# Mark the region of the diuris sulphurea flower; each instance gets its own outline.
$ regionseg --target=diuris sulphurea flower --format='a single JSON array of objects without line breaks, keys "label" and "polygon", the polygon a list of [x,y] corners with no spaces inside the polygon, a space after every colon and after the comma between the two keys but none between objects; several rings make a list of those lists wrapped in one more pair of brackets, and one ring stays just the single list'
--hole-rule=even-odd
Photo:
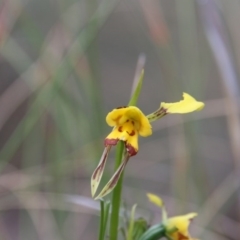
[{"label": "diuris sulphurea flower", "polygon": [[99,163],[97,167],[94,171],[91,178],[91,188],[92,196],[94,196],[99,184],[105,167],[108,155],[112,146],[115,146],[119,141],[123,141],[125,145],[125,154],[123,160],[121,164],[112,177],[99,194],[95,199],[101,198],[105,196],[113,190],[117,183],[130,157],[136,155],[138,151],[138,136],[146,137],[152,135],[152,130],[150,122],[154,121],[168,114],[172,114],[176,113],[183,114],[195,111],[201,110],[204,106],[203,102],[196,101],[193,97],[186,93],[183,93],[183,100],[175,103],[167,103],[163,102],[158,109],[154,112],[148,115],[144,115],[142,111],[138,108],[134,106],[130,106],[122,107],[117,108],[108,113],[106,117],[106,121],[109,126],[113,128],[109,135],[106,137],[104,143],[106,145]]},{"label": "diuris sulphurea flower", "polygon": [[184,215],[178,216],[177,216],[169,218],[164,224],[164,225],[166,228],[166,237],[167,237],[172,240],[194,240],[190,235],[188,231],[189,225],[191,220],[197,216],[197,213],[193,213],[195,212]]},{"label": "diuris sulphurea flower", "polygon": [[162,223],[161,226],[164,227],[159,230],[163,229],[163,236],[170,240],[198,240],[191,238],[191,237],[188,230],[189,226],[191,220],[197,216],[197,213],[190,213],[185,215],[177,216],[169,218],[167,217],[167,213],[165,209],[164,204],[161,198],[154,194],[150,193],[147,194],[147,195],[150,202],[154,203],[156,205],[162,209]]}]

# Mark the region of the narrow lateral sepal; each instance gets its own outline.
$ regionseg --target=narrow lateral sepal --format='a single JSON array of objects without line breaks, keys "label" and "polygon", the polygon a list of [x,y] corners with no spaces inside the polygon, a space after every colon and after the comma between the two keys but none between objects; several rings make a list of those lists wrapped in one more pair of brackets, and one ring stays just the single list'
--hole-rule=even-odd
[{"label": "narrow lateral sepal", "polygon": [[104,150],[98,165],[94,171],[91,178],[91,191],[92,197],[94,196],[101,180],[108,156],[109,152],[110,152],[111,146],[106,146]]},{"label": "narrow lateral sepal", "polygon": [[115,187],[117,185],[118,181],[119,180],[124,169],[130,157],[127,153],[123,161],[116,171],[112,177],[102,190],[100,193],[95,199],[96,200],[105,196],[111,192]]}]

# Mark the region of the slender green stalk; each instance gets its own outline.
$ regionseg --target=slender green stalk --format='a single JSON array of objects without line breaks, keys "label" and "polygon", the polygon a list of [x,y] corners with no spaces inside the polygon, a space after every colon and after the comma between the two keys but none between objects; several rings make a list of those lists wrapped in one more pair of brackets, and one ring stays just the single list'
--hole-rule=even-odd
[{"label": "slender green stalk", "polygon": [[110,206],[110,202],[105,202],[104,212],[104,216],[103,229],[103,236],[105,236],[106,229],[108,221],[109,213]]},{"label": "slender green stalk", "polygon": [[[123,172],[122,175],[119,180],[114,190],[113,189],[112,202],[112,209],[110,223],[110,239],[113,240],[117,240],[118,235],[118,231],[119,213],[121,201],[121,196],[123,177]],[[115,164],[115,170],[118,168],[121,163],[122,159],[123,152],[124,146],[124,142],[120,141],[118,142],[117,148]]]},{"label": "slender green stalk", "polygon": [[100,217],[101,215],[100,220],[99,233],[98,240],[104,240],[104,201],[102,200],[100,200]]}]

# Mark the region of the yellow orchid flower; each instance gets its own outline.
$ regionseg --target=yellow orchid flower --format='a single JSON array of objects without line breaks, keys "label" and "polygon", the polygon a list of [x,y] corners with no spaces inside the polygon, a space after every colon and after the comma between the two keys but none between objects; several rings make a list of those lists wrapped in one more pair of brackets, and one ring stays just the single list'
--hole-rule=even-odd
[{"label": "yellow orchid flower", "polygon": [[120,107],[113,110],[106,116],[106,121],[109,126],[114,128],[113,129],[110,134],[106,137],[105,142],[105,148],[99,163],[97,167],[94,171],[91,178],[91,188],[92,196],[94,196],[99,184],[105,167],[108,155],[112,146],[115,146],[119,141],[123,141],[125,144],[126,153],[123,160],[121,164],[112,177],[100,193],[95,199],[101,198],[109,193],[113,190],[117,183],[130,157],[136,155],[138,151],[138,135],[145,137],[152,135],[152,128],[150,122],[154,121],[170,113],[178,113],[182,114],[200,110],[204,107],[204,103],[197,101],[187,93],[183,93],[183,98],[180,102],[172,103],[161,103],[160,108],[156,111],[146,116],[140,109],[134,106],[130,106]]},{"label": "yellow orchid flower", "polygon": [[99,163],[92,176],[91,180],[91,184],[92,196],[94,195],[100,182],[109,152],[112,146],[116,145],[120,141],[124,141],[127,153],[123,162],[112,177],[108,183],[96,199],[104,196],[111,192],[116,185],[120,176],[126,165],[130,157],[136,155],[138,151],[138,135],[146,137],[152,134],[152,128],[149,122],[147,117],[143,114],[141,110],[133,106],[127,107],[120,107],[111,111],[107,116],[106,119],[107,124],[113,128],[112,132],[107,136],[104,143],[106,147],[103,153]]},{"label": "yellow orchid flower", "polygon": [[197,216],[197,213],[190,213],[185,215],[173,217],[168,219],[164,224],[166,227],[167,236],[171,239],[174,240],[193,240],[190,236],[188,229],[190,222],[190,220]]},{"label": "yellow orchid flower", "polygon": [[136,155],[138,150],[138,135],[146,137],[152,134],[152,128],[147,117],[143,114],[141,110],[133,106],[127,107],[122,107],[115,109],[109,113],[106,118],[106,121],[109,126],[114,127],[111,133],[106,137],[105,141],[105,145],[115,145],[120,140],[125,142],[127,152],[131,156]]},{"label": "yellow orchid flower", "polygon": [[197,213],[191,213],[184,215],[168,218],[164,207],[164,204],[161,198],[154,194],[150,193],[147,194],[149,201],[162,208],[163,214],[163,225],[165,229],[165,235],[168,239],[173,240],[194,240],[190,235],[188,231],[189,226],[190,222],[193,218],[197,216]]}]

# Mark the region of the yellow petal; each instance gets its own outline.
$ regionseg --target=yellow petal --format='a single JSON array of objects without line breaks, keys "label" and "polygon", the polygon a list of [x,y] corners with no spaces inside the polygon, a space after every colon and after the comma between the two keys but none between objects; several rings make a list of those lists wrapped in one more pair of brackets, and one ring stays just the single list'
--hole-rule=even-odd
[{"label": "yellow petal", "polygon": [[167,113],[178,113],[182,114],[200,110],[204,107],[204,103],[198,101],[188,94],[187,93],[183,93],[183,100],[180,101],[175,103],[164,103],[166,102],[161,103],[160,109],[162,108],[166,110]]},{"label": "yellow petal", "polygon": [[160,207],[162,207],[164,205],[162,199],[156,195],[151,193],[148,193],[147,196],[150,202],[151,202]]},{"label": "yellow petal", "polygon": [[135,125],[136,128],[140,136],[146,137],[152,134],[152,129],[151,124],[150,124],[148,119],[139,108],[132,106],[130,106],[128,111],[126,112],[125,117],[127,119],[122,119],[123,121],[129,119],[134,121]]},{"label": "yellow petal", "polygon": [[129,106],[127,107],[120,107],[113,110],[106,116],[106,121],[109,126],[115,126],[124,124],[128,119],[135,121],[140,124],[141,119],[143,114],[140,109],[134,106]]},{"label": "yellow petal", "polygon": [[[190,213],[185,215],[173,217],[168,219],[165,224],[167,230],[171,231],[173,229],[177,229],[177,231],[186,236],[189,236],[188,229],[190,222],[191,219],[197,216],[197,213]],[[175,234],[174,232],[173,236]]]},{"label": "yellow petal", "polygon": [[[126,112],[124,114],[122,118],[121,118],[119,123],[122,124],[127,120],[132,120],[137,123],[140,124],[141,119],[144,115],[140,109],[134,106],[130,106],[126,108]],[[138,125],[137,127],[139,127]]]},{"label": "yellow petal", "polygon": [[128,107],[124,106],[125,107],[120,107],[112,110],[112,111],[108,113],[106,117],[106,121],[109,126],[113,127],[119,124],[118,123],[118,122],[121,117],[125,114],[128,109]]},{"label": "yellow petal", "polygon": [[152,128],[147,117],[144,115],[140,109],[134,106],[130,106],[128,107],[123,107],[112,110],[107,116],[106,119],[107,124],[112,127],[121,125],[125,124],[126,120],[134,121],[136,130],[138,131],[141,136],[146,137],[152,134]]},{"label": "yellow petal", "polygon": [[141,119],[140,123],[141,122],[139,130],[139,135],[143,137],[146,137],[151,135],[152,133],[152,127],[147,117],[143,114],[142,114]]}]

